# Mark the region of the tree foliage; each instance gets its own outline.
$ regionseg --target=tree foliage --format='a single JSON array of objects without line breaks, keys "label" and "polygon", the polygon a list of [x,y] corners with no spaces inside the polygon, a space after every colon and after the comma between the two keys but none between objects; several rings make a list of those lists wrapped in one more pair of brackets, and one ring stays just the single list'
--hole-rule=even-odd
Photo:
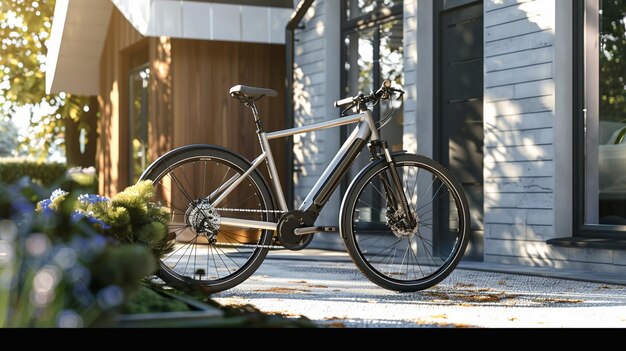
[{"label": "tree foliage", "polygon": [[626,0],[603,0],[602,5],[601,44],[600,67],[601,73],[600,82],[601,104],[601,116],[604,121],[621,121],[626,119],[626,4]]},{"label": "tree foliage", "polygon": [[13,123],[12,121],[1,116],[0,117],[0,157],[16,156],[14,151],[17,149],[18,135],[17,127]]},{"label": "tree foliage", "polygon": [[[14,115],[19,108],[27,107],[30,111],[30,124],[28,136],[21,141],[31,155],[42,158],[47,156],[50,148],[55,144],[62,144],[64,140],[64,119],[69,118],[75,122],[80,122],[84,110],[88,103],[88,98],[63,93],[56,95],[46,94],[45,87],[46,59],[46,42],[50,36],[55,0],[0,0],[0,71],[0,105],[6,115]],[[81,128],[89,129],[94,127],[81,124]]]}]

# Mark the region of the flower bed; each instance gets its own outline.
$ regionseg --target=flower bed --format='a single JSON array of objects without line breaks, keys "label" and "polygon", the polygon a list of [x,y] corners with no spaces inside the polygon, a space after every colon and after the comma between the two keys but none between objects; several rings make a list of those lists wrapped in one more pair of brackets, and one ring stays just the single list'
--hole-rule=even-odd
[{"label": "flower bed", "polygon": [[165,239],[167,233],[166,214],[160,207],[149,202],[154,187],[148,182],[140,183],[109,199],[88,193],[93,189],[94,179],[82,174],[69,175],[62,184],[63,190],[55,190],[50,197],[45,197],[48,190],[25,178],[11,185],[0,184],[0,327],[73,327],[114,325],[121,308],[140,287],[143,279],[156,271],[159,256],[168,249]]},{"label": "flower bed", "polygon": [[10,185],[0,183],[0,327],[295,327],[313,327],[312,323],[305,318],[296,319],[264,314],[250,306],[234,307],[220,306],[205,296],[184,296],[180,293],[147,283],[147,278],[152,277],[158,266],[158,258],[172,248],[166,241],[168,214],[157,204],[151,203],[154,189],[150,182],[141,182],[110,198],[94,194],[95,177],[93,173],[73,171],[53,191],[25,178]]}]

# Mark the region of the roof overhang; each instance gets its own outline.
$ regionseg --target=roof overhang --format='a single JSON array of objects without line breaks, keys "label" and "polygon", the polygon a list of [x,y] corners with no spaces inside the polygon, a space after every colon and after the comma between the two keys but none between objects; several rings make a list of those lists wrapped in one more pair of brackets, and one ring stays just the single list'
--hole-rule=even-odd
[{"label": "roof overhang", "polygon": [[83,95],[97,95],[99,91],[99,75],[100,59],[112,11],[113,4],[138,32],[147,37],[156,37],[165,36],[174,38],[279,44],[285,44],[285,28],[293,11],[293,0],[159,0],[57,0],[51,36],[48,45],[46,88],[49,93],[65,92]]},{"label": "roof overhang", "polygon": [[285,27],[288,22],[293,11],[293,0],[221,0],[213,1],[191,0],[111,0],[120,11],[133,26],[137,30],[144,36],[165,36],[176,38],[281,44],[285,41]]},{"label": "roof overhang", "polygon": [[110,0],[57,0],[54,15],[50,38],[48,42],[48,49],[46,65],[46,92],[51,93],[68,92],[83,95],[97,95],[99,91],[99,69],[101,54],[113,7]]}]

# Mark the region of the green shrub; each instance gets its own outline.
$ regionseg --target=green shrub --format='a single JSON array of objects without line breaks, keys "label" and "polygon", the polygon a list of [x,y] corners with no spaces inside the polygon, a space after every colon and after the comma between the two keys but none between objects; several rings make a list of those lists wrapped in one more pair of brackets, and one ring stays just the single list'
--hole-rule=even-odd
[{"label": "green shrub", "polygon": [[67,165],[60,163],[48,163],[20,158],[0,158],[0,182],[7,184],[11,184],[23,177],[27,176],[36,182],[44,186],[48,187],[52,185],[60,179],[64,175],[67,170]]},{"label": "green shrub", "polygon": [[[106,233],[105,223],[87,213],[76,211],[81,202],[97,198],[83,193],[88,182],[79,183],[75,175],[62,182],[68,191],[55,190],[51,197],[49,190],[24,178],[10,185],[0,183],[0,327],[69,327],[114,326],[115,317],[130,298],[140,289],[142,280],[156,270],[155,258],[149,248],[138,240],[121,240]],[[146,205],[136,197],[149,196],[149,191],[134,188],[128,191],[136,194],[130,202],[134,206]],[[143,224],[147,221],[131,218],[131,224]]]}]

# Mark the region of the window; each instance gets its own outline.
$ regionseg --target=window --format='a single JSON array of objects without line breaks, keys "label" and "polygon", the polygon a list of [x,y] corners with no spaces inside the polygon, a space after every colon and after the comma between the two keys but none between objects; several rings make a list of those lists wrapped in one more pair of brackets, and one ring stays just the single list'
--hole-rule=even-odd
[{"label": "window", "polygon": [[614,235],[623,236],[626,227],[626,0],[578,0],[577,7],[575,35],[578,39],[577,94],[580,98],[575,99],[577,115],[576,120],[575,156],[576,166],[575,212],[579,234],[610,236]]},{"label": "window", "polygon": [[131,71],[129,77],[129,99],[130,103],[129,116],[129,178],[130,184],[136,183],[142,173],[148,165],[147,153],[148,133],[148,86],[150,74],[150,69],[148,64],[139,67]]},{"label": "window", "polygon": [[[395,86],[402,88],[404,84],[403,65],[404,61],[403,44],[403,22],[402,1],[396,0],[345,0],[342,4],[342,35],[343,39],[342,56],[343,67],[342,72],[342,97],[352,96],[361,93],[368,93],[379,88],[385,79],[390,79]],[[402,150],[403,126],[402,105],[398,102],[394,104],[383,103],[376,105],[372,110],[376,121],[389,113],[390,108],[397,109],[397,115],[381,131],[381,137],[389,142],[390,147],[395,151]],[[356,162],[356,168],[362,168],[370,159],[364,152]],[[349,128],[345,128],[344,138],[347,133]]]}]

